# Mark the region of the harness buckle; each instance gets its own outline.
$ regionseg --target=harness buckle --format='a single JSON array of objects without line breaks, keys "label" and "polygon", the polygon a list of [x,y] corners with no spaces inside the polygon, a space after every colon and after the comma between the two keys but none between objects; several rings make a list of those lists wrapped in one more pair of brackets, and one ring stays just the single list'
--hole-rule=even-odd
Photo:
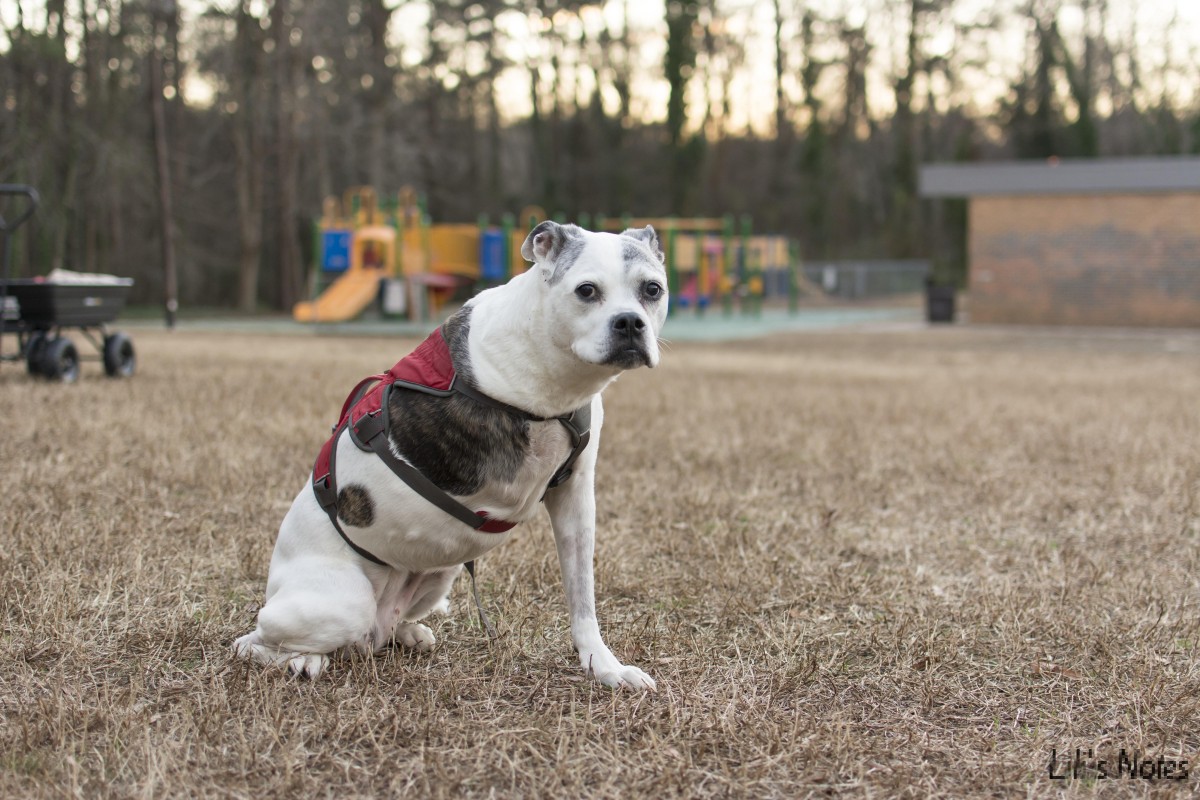
[{"label": "harness buckle", "polygon": [[313,491],[320,506],[324,509],[328,509],[335,506],[337,501],[336,493],[331,486],[331,474],[329,472],[320,478],[314,478],[312,484]]},{"label": "harness buckle", "polygon": [[547,486],[548,489],[556,488],[564,483],[572,476],[573,471],[570,467],[559,471],[553,476]]},{"label": "harness buckle", "polygon": [[385,427],[383,420],[383,408],[365,414],[356,420],[352,420],[349,427],[352,434],[352,438],[359,447],[364,450],[370,450],[369,443],[377,436],[384,433]]}]

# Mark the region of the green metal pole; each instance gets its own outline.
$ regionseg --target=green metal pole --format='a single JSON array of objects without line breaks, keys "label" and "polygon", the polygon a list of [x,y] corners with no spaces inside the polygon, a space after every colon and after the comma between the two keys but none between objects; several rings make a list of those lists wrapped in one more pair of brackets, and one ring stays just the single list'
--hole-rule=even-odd
[{"label": "green metal pole", "polygon": [[734,284],[730,274],[731,269],[734,265],[734,242],[735,223],[732,215],[727,215],[723,218],[722,235],[724,254],[724,260],[721,277],[721,283],[726,284],[721,287],[721,297],[724,315],[728,317],[733,315],[733,294],[731,290]]},{"label": "green metal pole", "polygon": [[510,213],[504,213],[501,218],[501,225],[504,239],[503,256],[504,273],[506,280],[513,278],[512,240],[515,224],[515,217]]},{"label": "green metal pole", "polygon": [[752,221],[749,214],[742,214],[740,221],[740,231],[741,257],[739,267],[739,283],[743,289],[739,309],[744,316],[747,312],[751,302],[749,289],[750,267],[750,237],[752,229]]},{"label": "green metal pole", "polygon": [[489,226],[489,215],[485,212],[481,212],[477,217],[478,236],[477,253],[477,261],[478,275],[475,287],[476,292],[480,291],[486,286],[483,282],[483,249],[486,232]]},{"label": "green metal pole", "polygon": [[[666,254],[666,262],[668,277],[668,290],[671,298],[677,298],[679,290],[679,276],[676,264],[675,252],[676,244],[676,230],[674,217],[668,220]],[[677,300],[668,303],[668,315],[673,315],[677,306]]]},{"label": "green metal pole", "polygon": [[[425,269],[428,273],[432,267],[431,235],[430,230],[432,224],[429,215],[422,210],[421,219],[422,248],[425,255]],[[422,297],[420,305],[420,317],[422,322],[429,322],[431,315],[428,286],[422,285]]]},{"label": "green metal pole", "polygon": [[315,259],[313,266],[312,276],[310,280],[310,300],[315,300],[319,292],[319,285],[321,281],[322,267],[324,260],[322,226],[319,220],[312,223],[313,243],[313,251]]},{"label": "green metal pole", "polygon": [[788,271],[789,313],[793,315],[797,314],[799,310],[799,271],[802,267],[799,241],[789,240],[788,245],[788,252],[789,256]]}]

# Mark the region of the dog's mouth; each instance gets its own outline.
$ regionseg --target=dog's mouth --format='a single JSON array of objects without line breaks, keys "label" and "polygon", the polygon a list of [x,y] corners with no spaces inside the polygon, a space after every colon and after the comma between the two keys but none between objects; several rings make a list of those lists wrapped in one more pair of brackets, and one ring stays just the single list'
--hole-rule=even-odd
[{"label": "dog's mouth", "polygon": [[609,352],[603,363],[623,369],[629,369],[641,366],[652,367],[652,361],[649,353],[643,345],[624,342],[612,348]]}]

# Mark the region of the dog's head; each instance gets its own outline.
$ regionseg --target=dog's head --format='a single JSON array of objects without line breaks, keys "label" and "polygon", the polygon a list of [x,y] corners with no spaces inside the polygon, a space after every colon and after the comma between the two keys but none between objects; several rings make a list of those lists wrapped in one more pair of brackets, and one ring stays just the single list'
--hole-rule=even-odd
[{"label": "dog's head", "polygon": [[659,360],[658,336],[667,315],[668,292],[663,252],[654,228],[629,229],[620,234],[590,232],[576,226],[546,221],[534,227],[524,242],[520,252],[529,261],[534,262],[549,302],[545,306],[553,317],[553,330],[558,344],[569,348],[581,361],[623,369],[645,365],[654,368]]}]

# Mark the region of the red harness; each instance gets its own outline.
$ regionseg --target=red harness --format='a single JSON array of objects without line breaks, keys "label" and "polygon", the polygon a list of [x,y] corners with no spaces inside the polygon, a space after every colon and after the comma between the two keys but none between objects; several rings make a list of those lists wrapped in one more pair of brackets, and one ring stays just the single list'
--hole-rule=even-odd
[{"label": "red harness", "polygon": [[[411,465],[395,456],[389,444],[388,395],[396,386],[441,397],[462,394],[479,403],[502,409],[531,421],[547,420],[489,397],[458,380],[449,349],[439,328],[411,353],[386,372],[366,378],[359,382],[347,398],[332,436],[323,445],[314,464],[312,486],[319,503],[329,516],[336,530],[351,548],[368,560],[381,565],[387,564],[351,541],[337,520],[336,444],[343,430],[349,429],[352,440],[362,450],[375,452],[396,475],[427,500],[476,530],[485,533],[503,533],[514,527],[516,523],[487,517],[485,511],[472,511],[443,491]],[[571,434],[573,448],[566,460],[550,481],[548,488],[554,488],[569,479],[575,461],[586,446],[590,436],[590,405],[586,405],[567,416],[557,418]]]}]

